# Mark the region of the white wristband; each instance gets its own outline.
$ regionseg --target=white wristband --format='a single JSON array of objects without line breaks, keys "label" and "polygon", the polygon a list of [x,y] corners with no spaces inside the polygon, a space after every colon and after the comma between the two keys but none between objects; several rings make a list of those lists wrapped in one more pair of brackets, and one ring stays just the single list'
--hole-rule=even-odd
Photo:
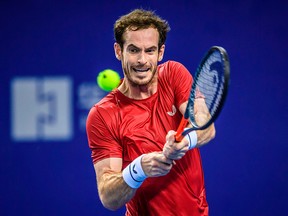
[{"label": "white wristband", "polygon": [[133,161],[122,171],[122,175],[125,182],[132,188],[139,188],[143,182],[147,177],[144,172],[141,165],[141,160],[144,155],[144,154],[138,157]]},{"label": "white wristband", "polygon": [[[188,149],[190,150],[196,147],[197,143],[197,135],[196,131],[192,131],[190,132],[183,137],[186,138],[189,142]],[[184,131],[188,129],[190,128],[185,128]]]}]

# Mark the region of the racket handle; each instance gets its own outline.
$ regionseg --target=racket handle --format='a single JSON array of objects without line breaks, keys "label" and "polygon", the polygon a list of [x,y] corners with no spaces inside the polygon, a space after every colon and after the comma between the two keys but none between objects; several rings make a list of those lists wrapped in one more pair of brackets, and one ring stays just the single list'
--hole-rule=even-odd
[{"label": "racket handle", "polygon": [[188,120],[183,117],[182,118],[182,119],[180,123],[176,132],[175,139],[177,142],[180,142],[183,138],[182,134],[188,123]]}]

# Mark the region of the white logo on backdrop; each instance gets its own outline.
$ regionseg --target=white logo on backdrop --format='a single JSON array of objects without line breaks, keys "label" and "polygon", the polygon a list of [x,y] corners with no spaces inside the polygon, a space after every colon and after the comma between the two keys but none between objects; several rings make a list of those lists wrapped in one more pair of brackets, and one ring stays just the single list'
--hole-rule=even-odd
[{"label": "white logo on backdrop", "polygon": [[77,103],[78,112],[79,118],[78,123],[79,121],[79,130],[86,133],[86,121],[88,113],[92,106],[103,98],[107,93],[100,89],[98,85],[97,86],[95,82],[83,82],[78,86],[77,91],[78,98]]},{"label": "white logo on backdrop", "polygon": [[52,141],[65,140],[70,140],[73,135],[73,117],[72,112],[73,108],[72,97],[72,81],[70,77],[47,77],[41,78],[31,77],[19,78],[12,79],[11,84],[11,135],[13,140],[18,141],[27,141],[48,140]]}]

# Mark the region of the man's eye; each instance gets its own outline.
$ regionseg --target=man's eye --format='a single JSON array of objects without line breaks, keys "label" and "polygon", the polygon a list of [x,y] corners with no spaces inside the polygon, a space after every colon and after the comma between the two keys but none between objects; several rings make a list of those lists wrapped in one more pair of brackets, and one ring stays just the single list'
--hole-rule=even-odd
[{"label": "man's eye", "polygon": [[155,51],[155,49],[149,49],[145,52],[150,53],[154,53]]},{"label": "man's eye", "polygon": [[138,51],[138,49],[132,48],[128,50],[130,51],[129,52],[133,53],[137,53]]}]

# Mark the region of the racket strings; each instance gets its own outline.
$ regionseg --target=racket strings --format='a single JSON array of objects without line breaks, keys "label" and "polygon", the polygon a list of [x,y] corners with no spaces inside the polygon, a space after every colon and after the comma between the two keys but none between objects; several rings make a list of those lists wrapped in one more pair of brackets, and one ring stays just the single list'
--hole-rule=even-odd
[{"label": "racket strings", "polygon": [[220,52],[216,50],[216,51],[211,54],[207,59],[200,70],[196,75],[195,81],[196,88],[195,88],[198,92],[199,90],[202,95],[204,95],[205,101],[206,104],[211,116],[215,115],[213,114],[217,111],[219,104],[220,106],[221,97],[224,91],[224,84],[225,80],[224,73],[224,66],[221,54]]}]

